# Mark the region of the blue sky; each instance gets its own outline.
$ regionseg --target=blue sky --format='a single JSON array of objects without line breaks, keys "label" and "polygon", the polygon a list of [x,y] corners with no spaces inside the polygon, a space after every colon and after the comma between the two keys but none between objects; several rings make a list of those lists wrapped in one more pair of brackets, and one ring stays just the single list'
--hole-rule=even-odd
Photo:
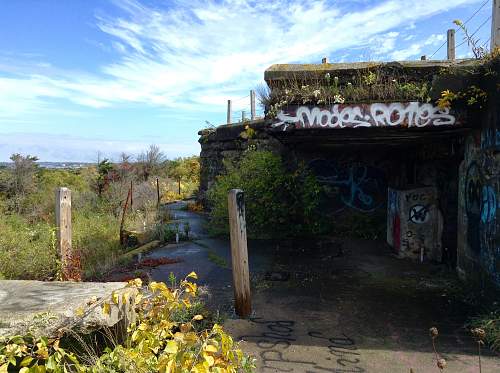
[{"label": "blue sky", "polygon": [[[98,151],[113,159],[121,152],[136,154],[154,142],[170,157],[199,154],[197,131],[205,126],[205,120],[218,125],[225,121],[227,99],[234,99],[235,115],[241,116],[240,110],[248,108],[248,91],[263,84],[263,71],[273,63],[299,63],[320,62],[324,55],[332,62],[375,60],[409,60],[432,55],[445,39],[446,31],[455,19],[465,20],[484,4],[485,0],[378,0],[329,1],[279,0],[256,1],[238,0],[214,1],[118,0],[0,0],[0,161],[6,161],[13,152],[34,154],[44,161],[95,161]],[[485,22],[475,35],[485,42],[489,39],[491,7],[490,0],[467,25],[472,33]],[[466,43],[457,50],[458,57],[470,56]],[[444,46],[433,59],[446,58]],[[460,31],[457,35],[457,44],[463,40]]]}]

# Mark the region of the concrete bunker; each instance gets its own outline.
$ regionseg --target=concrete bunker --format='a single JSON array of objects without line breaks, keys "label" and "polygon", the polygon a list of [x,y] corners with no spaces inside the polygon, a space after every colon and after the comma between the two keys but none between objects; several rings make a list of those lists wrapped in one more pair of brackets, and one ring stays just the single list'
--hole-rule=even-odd
[{"label": "concrete bunker", "polygon": [[[481,273],[500,286],[500,249],[496,237],[496,193],[498,189],[498,173],[491,174],[490,168],[496,161],[498,114],[498,90],[494,82],[478,74],[471,76],[463,72],[478,68],[477,60],[457,61],[422,61],[406,62],[302,65],[273,65],[264,73],[269,92],[265,99],[266,119],[227,125],[200,131],[202,173],[200,191],[202,200],[217,175],[223,172],[223,159],[236,159],[250,146],[279,153],[292,170],[300,161],[306,163],[324,187],[326,196],[324,207],[330,218],[341,224],[360,217],[369,224],[376,222],[380,225],[383,236],[399,256],[421,261],[447,262],[465,276]],[[490,93],[477,105],[458,102],[436,104],[444,91],[466,91],[472,86]],[[255,132],[251,137],[242,135],[250,126]],[[480,166],[476,157],[488,158],[490,165],[483,159]],[[493,62],[493,69],[498,72],[498,62]],[[481,238],[487,230],[489,239]]]}]

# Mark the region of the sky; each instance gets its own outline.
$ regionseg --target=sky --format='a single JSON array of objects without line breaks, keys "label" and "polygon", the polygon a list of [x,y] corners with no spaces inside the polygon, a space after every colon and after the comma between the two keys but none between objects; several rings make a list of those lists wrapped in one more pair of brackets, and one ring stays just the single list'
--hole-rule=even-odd
[{"label": "sky", "polygon": [[[121,152],[136,154],[156,143],[169,158],[199,154],[198,131],[210,124],[217,125],[225,122],[227,99],[233,99],[233,117],[241,117],[241,110],[249,111],[249,90],[262,86],[265,69],[276,63],[319,63],[326,55],[330,62],[414,60],[424,54],[435,59],[446,59],[446,46],[435,52],[445,42],[447,29],[454,27],[452,20],[464,20],[477,13],[467,24],[468,30],[489,47],[491,1],[477,0],[267,0],[263,1],[231,0],[216,1],[134,0],[0,0],[0,161],[7,161],[12,153],[37,155],[41,161],[96,161],[98,153],[116,160]],[[457,57],[462,58],[472,56],[466,43],[457,48]],[[463,42],[463,34],[457,30],[457,45]]]}]

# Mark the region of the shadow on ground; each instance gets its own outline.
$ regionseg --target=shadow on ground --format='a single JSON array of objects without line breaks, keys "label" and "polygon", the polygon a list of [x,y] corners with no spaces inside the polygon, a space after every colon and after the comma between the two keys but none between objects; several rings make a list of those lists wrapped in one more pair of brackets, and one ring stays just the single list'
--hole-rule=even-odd
[{"label": "shadow on ground", "polygon": [[[428,264],[420,264],[395,258],[383,242],[349,240],[333,242],[320,247],[311,241],[276,242],[249,241],[249,254],[252,288],[253,314],[251,320],[240,320],[233,314],[229,242],[224,239],[208,238],[204,233],[202,216],[182,210],[183,204],[178,203],[170,206],[177,218],[189,221],[195,232],[196,240],[173,247],[160,248],[149,254],[151,258],[165,257],[182,259],[178,263],[160,266],[150,270],[152,280],[168,282],[170,272],[179,278],[192,271],[197,272],[209,306],[227,315],[225,327],[236,339],[241,340],[243,349],[257,357],[258,371],[293,372],[409,372],[411,367],[415,373],[438,371],[428,330],[433,325],[441,331],[437,341],[438,352],[448,360],[448,372],[478,372],[476,345],[470,335],[463,327],[468,311],[457,295],[459,287],[455,274],[443,266]],[[500,358],[490,352],[482,356],[482,372],[500,372]]]}]

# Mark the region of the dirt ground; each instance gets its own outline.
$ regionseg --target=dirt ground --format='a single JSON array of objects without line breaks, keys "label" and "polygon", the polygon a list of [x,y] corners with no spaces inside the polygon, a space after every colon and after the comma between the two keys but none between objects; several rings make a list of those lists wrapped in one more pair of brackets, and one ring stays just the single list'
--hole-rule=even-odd
[{"label": "dirt ground", "polygon": [[[312,241],[275,242],[249,241],[249,254],[252,288],[252,317],[247,320],[238,319],[233,312],[229,244],[228,240],[207,238],[204,234],[199,215],[179,210],[179,219],[185,221],[196,219],[195,241],[158,249],[148,255],[149,258],[170,257],[181,261],[151,269],[149,274],[154,280],[167,281],[171,271],[179,278],[193,270],[197,272],[210,307],[218,310],[227,316],[224,326],[236,340],[240,340],[244,351],[255,356],[259,372],[403,372],[424,373],[438,371],[429,332],[429,327],[436,326],[440,334],[435,342],[439,355],[447,360],[446,372],[479,372],[477,346],[467,330],[463,328],[467,311],[457,294],[458,283],[454,272],[443,266],[426,263],[421,264],[395,258],[384,242],[345,240],[319,246]],[[482,359],[482,372],[500,373],[500,356],[483,350]],[[181,204],[172,206],[173,210],[181,208]]]}]

